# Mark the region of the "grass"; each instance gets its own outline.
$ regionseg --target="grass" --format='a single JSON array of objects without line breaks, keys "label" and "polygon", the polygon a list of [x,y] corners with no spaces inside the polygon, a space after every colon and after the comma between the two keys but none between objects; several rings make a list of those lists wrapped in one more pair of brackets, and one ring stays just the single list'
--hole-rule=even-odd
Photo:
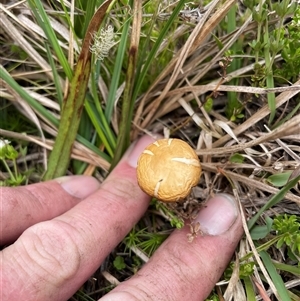
[{"label": "grass", "polygon": [[[108,1],[101,5],[101,1],[54,1],[30,0],[23,2],[0,3],[1,53],[0,77],[1,83],[0,138],[12,140],[11,144],[4,144],[0,154],[1,184],[13,186],[32,183],[66,174],[92,174],[102,181],[110,170],[117,164],[130,142],[146,132],[165,134],[185,140],[195,148],[203,164],[203,176],[193,194],[200,202],[216,191],[233,192],[245,210],[245,235],[237,250],[237,254],[223,275],[230,285],[219,287],[210,298],[218,300],[217,291],[235,298],[234,275],[238,275],[248,301],[267,294],[285,300],[297,300],[298,290],[295,286],[300,273],[299,254],[299,189],[300,55],[300,9],[290,0],[267,2],[260,0],[246,0],[242,3],[233,0],[204,2],[206,6],[181,0],[166,3],[157,0],[128,2]],[[183,222],[161,203],[153,201],[145,216],[111,254],[104,272],[95,272],[100,286],[92,286],[92,277],[71,300],[97,300],[119,282],[133,275],[149,258],[175,226],[180,227]],[[97,9],[98,18],[92,18]],[[265,292],[262,283],[270,290]]]}]

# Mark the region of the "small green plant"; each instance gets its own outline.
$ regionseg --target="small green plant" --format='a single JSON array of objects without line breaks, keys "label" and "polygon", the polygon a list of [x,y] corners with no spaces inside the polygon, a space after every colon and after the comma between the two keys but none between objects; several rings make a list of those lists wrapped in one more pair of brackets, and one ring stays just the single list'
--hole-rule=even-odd
[{"label": "small green plant", "polygon": [[123,242],[126,246],[126,250],[128,248],[135,247],[139,248],[145,253],[149,256],[151,256],[154,252],[161,244],[167,237],[167,235],[158,233],[151,233],[146,229],[142,229],[138,232],[134,227],[131,232],[127,235]]},{"label": "small green plant", "polygon": [[278,76],[284,79],[290,80],[294,82],[299,75],[300,71],[300,6],[298,6],[295,11],[292,17],[292,21],[287,25],[286,35],[283,40],[284,46],[281,53],[284,60],[284,62],[280,68],[276,68],[274,72],[276,76]]},{"label": "small green plant", "polygon": [[[245,263],[240,263],[239,268],[239,275],[241,279],[243,279],[252,275],[254,271],[255,262],[247,262]],[[231,276],[233,272],[235,263],[233,261],[229,266],[224,273],[224,275],[226,279],[230,279]]]},{"label": "small green plant", "polygon": [[162,243],[167,237],[167,235],[165,235],[158,233],[145,233],[145,234],[143,237],[144,241],[140,242],[138,246],[146,253],[150,256],[151,256]]},{"label": "small green plant", "polygon": [[135,226],[124,239],[123,242],[125,245],[126,247],[125,251],[127,248],[129,249],[133,247],[137,247],[140,242],[141,244],[140,236],[144,231],[144,229],[140,230],[141,231],[136,231],[136,230]]},{"label": "small green plant", "polygon": [[274,220],[273,228],[277,233],[280,237],[276,245],[278,249],[286,245],[288,250],[288,254],[290,258],[295,260],[300,254],[300,225],[299,218],[295,215],[289,215],[285,214],[277,216]]},{"label": "small green plant", "polygon": [[184,222],[183,219],[179,217],[163,203],[158,201],[155,202],[156,209],[162,212],[168,219],[169,220],[172,227],[177,227],[175,228],[180,229],[184,226]]},{"label": "small green plant", "polygon": [[287,183],[292,172],[290,171],[286,171],[288,172],[277,173],[279,174],[274,174],[270,176],[267,178],[267,182],[268,182],[272,185],[276,187],[281,187],[285,185]]},{"label": "small green plant", "polygon": [[[251,0],[247,0],[243,2],[252,13],[254,21],[257,23],[257,34],[256,39],[249,43],[255,56],[255,63],[254,74],[252,77],[253,84],[263,87],[274,88],[274,68],[276,55],[283,52],[287,40],[284,37],[285,27],[284,22],[288,15],[294,13],[296,9],[296,3],[291,3],[288,1],[284,0],[280,2],[268,3],[263,3],[263,1]],[[273,122],[275,115],[275,94],[270,92],[267,96],[269,107],[271,112],[270,114],[269,123]],[[265,61],[263,67],[259,63],[259,59],[263,56]],[[278,22],[275,30],[271,25],[274,20]],[[271,10],[276,13],[270,14]]]},{"label": "small green plant", "polygon": [[240,163],[240,164],[244,162],[245,161],[245,157],[242,155],[238,153],[233,154],[230,158],[230,162],[233,163]]},{"label": "small green plant", "polygon": [[124,263],[124,258],[121,256],[116,256],[116,257],[113,262],[114,267],[118,270],[123,270],[126,266],[125,261]]},{"label": "small green plant", "polygon": [[[2,140],[1,138],[0,143],[0,159],[3,164],[9,175],[9,178],[4,181],[0,181],[0,186],[18,186],[22,184],[26,178],[26,177],[19,172],[16,161],[19,155],[15,148],[11,145],[9,140]],[[13,165],[13,170],[8,163],[8,162],[11,161]]]}]

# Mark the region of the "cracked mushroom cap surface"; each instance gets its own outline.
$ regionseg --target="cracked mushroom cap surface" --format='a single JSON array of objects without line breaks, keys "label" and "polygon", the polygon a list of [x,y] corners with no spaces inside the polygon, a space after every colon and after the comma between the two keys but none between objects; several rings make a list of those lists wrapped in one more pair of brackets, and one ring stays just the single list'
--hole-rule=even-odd
[{"label": "cracked mushroom cap surface", "polygon": [[182,140],[178,139],[160,139],[149,145],[143,152],[139,158],[137,168],[137,175],[138,183],[142,190],[151,196],[165,202],[175,202],[180,201],[187,197],[190,193],[192,188],[198,184],[201,173],[201,166],[198,156],[190,145]]}]

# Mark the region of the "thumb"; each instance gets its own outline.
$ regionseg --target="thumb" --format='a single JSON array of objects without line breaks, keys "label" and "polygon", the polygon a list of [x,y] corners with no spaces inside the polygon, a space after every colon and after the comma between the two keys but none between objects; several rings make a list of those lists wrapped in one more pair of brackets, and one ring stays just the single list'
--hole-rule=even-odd
[{"label": "thumb", "polygon": [[230,195],[220,194],[211,199],[201,211],[194,222],[199,222],[205,235],[196,237],[192,243],[188,242],[187,236],[191,230],[187,226],[180,230],[175,230],[170,237],[166,240],[142,269],[130,279],[122,283],[100,300],[103,301],[133,301],[168,300],[179,301],[183,300],[196,301],[204,300],[209,294],[221,276],[230,260],[241,237],[243,232],[241,217],[237,205]]}]

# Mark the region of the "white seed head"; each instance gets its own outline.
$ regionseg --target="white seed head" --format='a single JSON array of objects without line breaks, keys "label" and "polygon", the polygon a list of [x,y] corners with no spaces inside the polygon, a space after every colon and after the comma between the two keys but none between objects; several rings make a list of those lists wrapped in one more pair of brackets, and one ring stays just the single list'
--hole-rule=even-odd
[{"label": "white seed head", "polygon": [[109,51],[114,45],[115,44],[114,39],[114,30],[113,26],[109,25],[105,28],[107,29],[101,28],[99,32],[94,32],[93,34],[93,38],[94,44],[90,46],[90,51],[95,55],[96,59],[101,61],[106,57],[108,56],[109,52]]}]

